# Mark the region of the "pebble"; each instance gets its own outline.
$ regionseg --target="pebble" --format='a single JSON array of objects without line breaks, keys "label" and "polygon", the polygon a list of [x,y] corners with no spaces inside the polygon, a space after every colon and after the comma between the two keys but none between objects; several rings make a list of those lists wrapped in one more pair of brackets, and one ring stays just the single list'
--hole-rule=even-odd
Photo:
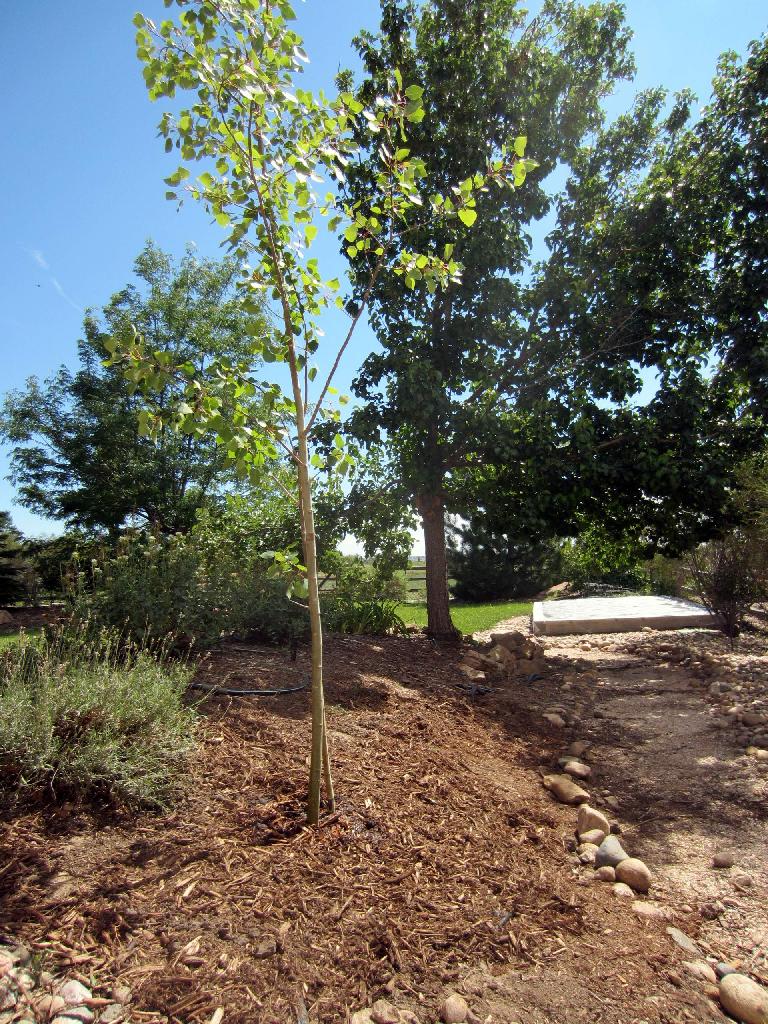
[{"label": "pebble", "polygon": [[715,971],[705,960],[696,960],[692,961],[684,961],[682,965],[692,976],[707,983],[716,984],[717,980],[717,976]]},{"label": "pebble", "polygon": [[126,1005],[130,1003],[132,998],[132,994],[131,990],[128,986],[118,985],[113,987],[111,994],[113,999],[117,1002]]},{"label": "pebble", "polygon": [[719,989],[720,1002],[725,1010],[745,1024],[766,1024],[768,1020],[768,991],[749,978],[744,975],[735,973],[727,975],[720,980]]},{"label": "pebble", "polygon": [[593,844],[599,847],[606,837],[606,833],[600,829],[591,829],[587,831],[579,834],[579,838],[580,842]]},{"label": "pebble", "polygon": [[620,806],[620,801],[617,797],[613,796],[608,796],[605,800],[606,805],[613,810],[618,810]]},{"label": "pebble", "polygon": [[67,1008],[64,1015],[69,1020],[79,1022],[82,1024],[92,1024],[95,1018],[95,1014],[88,1006],[82,1005]]},{"label": "pebble", "polygon": [[106,1007],[101,1013],[99,1019],[99,1024],[118,1024],[125,1019],[125,1008],[119,1003],[112,1003]]},{"label": "pebble", "polygon": [[567,751],[568,755],[578,758],[582,757],[592,746],[592,742],[585,740],[578,740],[571,743]]},{"label": "pebble", "polygon": [[713,900],[705,902],[701,905],[700,910],[701,916],[706,920],[715,920],[725,912],[725,906],[719,901]]},{"label": "pebble", "polygon": [[629,885],[635,890],[642,893],[648,892],[652,877],[650,870],[644,862],[637,858],[627,858],[619,863],[616,867],[616,877],[618,881],[623,882]]},{"label": "pebble", "polygon": [[577,852],[580,862],[585,865],[594,864],[598,848],[595,844],[587,843],[582,843],[577,847]]},{"label": "pebble", "polygon": [[623,861],[628,859],[628,855],[617,838],[612,835],[608,835],[599,846],[595,862],[597,867],[601,867],[607,865],[615,868]]},{"label": "pebble", "polygon": [[400,1013],[385,999],[380,999],[375,1002],[371,1008],[371,1020],[376,1024],[399,1024],[400,1020]]},{"label": "pebble", "polygon": [[669,926],[666,930],[667,933],[678,946],[690,955],[698,958],[701,957],[701,951],[692,939],[679,929]]},{"label": "pebble", "polygon": [[669,918],[669,912],[667,909],[651,903],[643,901],[635,900],[632,905],[632,911],[640,918],[646,920],[664,920]]},{"label": "pebble", "polygon": [[92,999],[92,994],[89,989],[76,980],[72,979],[63,983],[58,989],[57,993],[65,1002],[68,1006],[77,1007],[82,1005]]},{"label": "pebble", "polygon": [[446,998],[442,1012],[442,1020],[447,1024],[464,1024],[467,1018],[469,1012],[469,1008],[465,999],[459,993],[452,993]]},{"label": "pebble", "polygon": [[723,869],[732,867],[735,863],[735,859],[733,855],[723,851],[715,853],[712,861],[713,867],[717,869]]},{"label": "pebble", "polygon": [[594,877],[599,880],[606,882],[615,882],[615,871],[613,867],[605,865],[595,870]]},{"label": "pebble", "polygon": [[569,760],[564,767],[564,772],[575,778],[585,780],[589,778],[592,771],[591,767],[577,760]]},{"label": "pebble", "polygon": [[732,874],[731,881],[734,887],[739,891],[743,891],[752,887],[754,883],[752,876],[744,872],[739,872]]},{"label": "pebble", "polygon": [[584,803],[589,800],[589,793],[576,784],[568,775],[557,774],[544,776],[543,783],[560,802],[573,805]]},{"label": "pebble", "polygon": [[566,726],[566,722],[561,715],[554,713],[545,713],[542,717],[552,725],[559,728],[563,728]]},{"label": "pebble", "polygon": [[732,965],[726,962],[718,962],[715,966],[714,970],[718,978],[722,978],[728,975],[738,973],[737,969]]},{"label": "pebble", "polygon": [[627,885],[621,882],[616,882],[612,887],[612,892],[614,896],[622,898],[635,899],[635,892]]},{"label": "pebble", "polygon": [[577,831],[580,835],[591,830],[597,829],[602,831],[607,835],[610,831],[610,824],[607,818],[603,813],[586,803],[579,808],[577,820]]}]

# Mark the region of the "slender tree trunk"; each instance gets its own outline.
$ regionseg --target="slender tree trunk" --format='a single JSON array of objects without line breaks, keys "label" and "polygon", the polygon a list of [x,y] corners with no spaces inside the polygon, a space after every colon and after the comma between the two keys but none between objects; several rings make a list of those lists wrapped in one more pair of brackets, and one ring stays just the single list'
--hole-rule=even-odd
[{"label": "slender tree trunk", "polygon": [[416,503],[422,520],[425,540],[425,546],[428,634],[435,639],[444,640],[455,640],[460,634],[453,624],[450,616],[445,533],[445,508],[442,493],[418,495]]}]

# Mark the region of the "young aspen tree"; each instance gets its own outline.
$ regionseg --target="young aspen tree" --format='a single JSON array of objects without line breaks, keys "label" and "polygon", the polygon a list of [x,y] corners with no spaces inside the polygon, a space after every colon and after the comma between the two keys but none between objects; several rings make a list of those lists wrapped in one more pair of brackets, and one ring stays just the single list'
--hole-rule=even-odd
[{"label": "young aspen tree", "polygon": [[[311,748],[308,823],[319,823],[321,779],[325,778],[327,807],[333,808],[333,791],[325,728],[322,633],[313,514],[312,471],[327,466],[343,474],[353,463],[338,432],[328,460],[312,450],[320,423],[341,418],[331,404],[333,376],[363,314],[376,277],[386,265],[412,288],[421,280],[432,292],[459,278],[461,268],[452,258],[452,249],[419,253],[408,248],[409,212],[426,202],[447,219],[459,218],[468,228],[474,222],[476,195],[487,188],[520,185],[532,163],[522,158],[524,139],[517,139],[494,160],[443,195],[421,196],[419,186],[427,171],[422,161],[410,158],[404,126],[424,118],[420,86],[404,86],[400,73],[393,68],[390,93],[366,107],[348,92],[331,99],[301,89],[299,76],[307,57],[290,23],[295,17],[289,3],[270,0],[164,0],[178,9],[178,19],[157,24],[137,14],[137,50],[151,99],[173,99],[180,91],[192,94],[189,106],[164,113],[159,125],[167,152],[178,151],[183,163],[167,180],[169,199],[179,200],[179,186],[208,210],[226,233],[225,245],[242,263],[242,304],[254,312],[253,356],[267,363],[284,363],[289,386],[255,380],[247,361],[219,360],[202,372],[191,362],[175,366],[164,352],[152,352],[138,333],[127,343],[114,342],[113,356],[136,388],[157,388],[165,379],[185,382],[184,397],[172,411],[147,408],[142,421],[148,434],[168,426],[198,436],[212,431],[242,474],[259,480],[269,467],[289,461],[293,465],[302,527],[303,566],[284,552],[274,553],[275,565],[293,574],[293,592],[307,601],[311,637]],[[310,249],[323,219],[332,233],[342,233],[347,247],[372,256],[365,280],[350,281],[359,300],[344,336],[322,353],[325,370],[313,394],[321,332],[318,320],[329,305],[345,308],[338,279],[325,279]],[[361,127],[376,136],[379,162],[375,200],[343,203],[332,189],[356,154]],[[270,302],[276,329],[263,333],[263,297]],[[258,419],[248,398],[263,397]],[[189,164],[201,164],[199,176],[192,178]]]}]

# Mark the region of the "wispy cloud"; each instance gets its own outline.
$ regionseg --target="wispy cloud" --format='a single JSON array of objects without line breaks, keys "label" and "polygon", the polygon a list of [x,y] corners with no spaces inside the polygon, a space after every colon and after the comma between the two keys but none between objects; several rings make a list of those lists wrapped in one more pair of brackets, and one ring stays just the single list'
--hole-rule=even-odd
[{"label": "wispy cloud", "polygon": [[66,292],[58,280],[55,276],[51,276],[51,282],[54,288],[59,295],[63,299],[76,310],[83,313],[82,307],[77,304]]},{"label": "wispy cloud", "polygon": [[48,271],[49,266],[43,254],[40,250],[36,249],[30,250],[30,254],[35,262],[44,270]]},{"label": "wispy cloud", "polygon": [[27,251],[37,266],[48,274],[48,278],[53,288],[62,299],[74,309],[82,313],[84,309],[72,299],[65,290],[56,276],[50,273],[50,266],[42,251],[38,249],[29,249]]}]

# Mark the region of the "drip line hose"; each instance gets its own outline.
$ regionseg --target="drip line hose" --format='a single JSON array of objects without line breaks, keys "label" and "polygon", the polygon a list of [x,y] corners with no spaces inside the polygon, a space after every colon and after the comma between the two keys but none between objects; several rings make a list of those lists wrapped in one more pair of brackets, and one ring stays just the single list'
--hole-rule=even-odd
[{"label": "drip line hose", "polygon": [[223,687],[201,683],[191,683],[189,687],[203,690],[213,695],[218,696],[222,695],[229,696],[275,696],[283,694],[288,694],[301,691],[308,688],[310,684],[309,680],[298,685],[291,687],[276,689],[242,689]]}]

